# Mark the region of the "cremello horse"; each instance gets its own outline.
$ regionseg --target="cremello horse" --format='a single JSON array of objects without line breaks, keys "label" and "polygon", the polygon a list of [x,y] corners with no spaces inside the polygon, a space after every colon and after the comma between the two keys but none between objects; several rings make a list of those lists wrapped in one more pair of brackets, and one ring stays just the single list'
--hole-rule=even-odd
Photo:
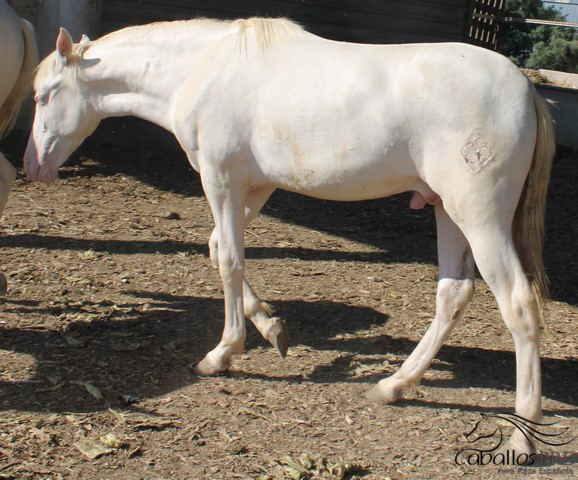
[{"label": "cremello horse", "polygon": [[[14,124],[22,103],[30,92],[32,85],[33,72],[38,62],[38,53],[33,28],[30,23],[20,18],[16,14],[4,0],[0,0],[0,138],[6,135]],[[3,211],[8,199],[9,192],[16,177],[16,170],[0,152],[0,216]],[[2,273],[0,275],[0,293],[4,294],[6,290],[6,281]]]},{"label": "cremello horse", "polygon": [[[541,252],[546,192],[555,145],[550,115],[530,82],[509,60],[493,52],[463,44],[369,46],[328,41],[308,33],[288,20],[254,19],[225,22],[198,20],[126,28],[91,43],[86,37],[75,46],[66,30],[60,30],[56,51],[41,63],[35,81],[36,116],[23,163],[30,178],[51,183],[57,176],[57,169],[106,116],[135,115],[155,123],[174,133],[200,177],[217,226],[210,240],[211,259],[219,268],[224,286],[226,314],[222,340],[196,367],[200,374],[215,374],[228,369],[232,355],[243,351],[246,315],[283,354],[286,348],[284,325],[271,315],[244,279],[244,230],[277,187],[325,199],[349,201],[382,197],[406,191],[415,192],[410,204],[414,209],[433,203],[437,220],[440,276],[435,317],[425,336],[397,373],[379,382],[368,394],[374,399],[389,403],[401,397],[403,389],[417,384],[474,293],[474,261],[497,298],[501,312],[515,342],[517,363],[517,414],[535,422],[541,419],[541,388],[539,343],[542,306],[547,290]],[[531,451],[533,445],[518,436],[511,440],[518,451]]]}]

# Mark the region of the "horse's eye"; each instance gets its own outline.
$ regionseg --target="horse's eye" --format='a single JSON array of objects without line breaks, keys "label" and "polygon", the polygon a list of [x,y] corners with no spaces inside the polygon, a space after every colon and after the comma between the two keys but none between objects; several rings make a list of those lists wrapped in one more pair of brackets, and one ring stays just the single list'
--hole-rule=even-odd
[{"label": "horse's eye", "polygon": [[39,105],[45,106],[48,102],[48,95],[38,95],[36,96],[35,97],[35,102]]}]

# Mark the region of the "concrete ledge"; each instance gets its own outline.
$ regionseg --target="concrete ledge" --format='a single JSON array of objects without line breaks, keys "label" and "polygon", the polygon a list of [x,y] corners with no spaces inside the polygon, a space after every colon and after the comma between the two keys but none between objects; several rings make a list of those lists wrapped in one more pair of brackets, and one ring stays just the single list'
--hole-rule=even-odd
[{"label": "concrete ledge", "polygon": [[556,140],[558,144],[573,148],[578,149],[578,89],[568,88],[546,85],[535,85],[541,96],[548,101],[550,108],[556,127]]},{"label": "concrete ledge", "polygon": [[578,88],[578,74],[569,73],[544,69],[537,70],[540,75],[550,82],[556,85],[571,88]]}]

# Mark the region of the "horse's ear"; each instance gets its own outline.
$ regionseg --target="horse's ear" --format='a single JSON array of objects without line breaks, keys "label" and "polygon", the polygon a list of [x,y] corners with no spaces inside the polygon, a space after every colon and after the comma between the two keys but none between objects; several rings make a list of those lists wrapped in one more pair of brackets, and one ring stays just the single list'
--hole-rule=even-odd
[{"label": "horse's ear", "polygon": [[80,45],[84,45],[85,44],[90,43],[91,40],[90,39],[87,35],[83,34],[80,40]]},{"label": "horse's ear", "polygon": [[71,55],[72,55],[73,43],[72,39],[68,31],[64,28],[60,28],[59,35],[56,42],[56,47],[59,57],[63,64],[66,64]]}]

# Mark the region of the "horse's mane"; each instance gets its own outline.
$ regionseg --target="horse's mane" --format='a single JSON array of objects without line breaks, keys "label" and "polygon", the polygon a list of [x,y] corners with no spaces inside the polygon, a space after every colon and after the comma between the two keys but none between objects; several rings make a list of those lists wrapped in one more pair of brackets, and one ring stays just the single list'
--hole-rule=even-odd
[{"label": "horse's mane", "polygon": [[131,27],[110,33],[101,38],[98,42],[104,42],[118,39],[130,31],[130,37],[143,39],[147,36],[163,30],[173,30],[177,28],[189,31],[194,28],[196,32],[202,31],[209,32],[220,32],[223,26],[239,25],[239,44],[242,48],[243,54],[248,39],[251,34],[254,36],[259,52],[263,53],[274,47],[282,45],[292,38],[304,32],[303,28],[296,23],[285,18],[274,18],[252,17],[254,18],[231,20],[219,20],[204,18],[167,22],[159,22]]},{"label": "horse's mane", "polygon": [[301,26],[285,18],[274,19],[268,18],[255,17],[244,20],[237,20],[240,26],[239,41],[240,53],[247,54],[247,42],[250,35],[254,35],[257,48],[260,53],[265,53],[271,49],[285,44],[291,39],[306,32]]},{"label": "horse's mane", "polygon": [[[253,17],[255,18],[232,20],[217,20],[202,18],[189,20],[166,22],[158,22],[144,25],[128,27],[108,34],[93,42],[75,44],[68,62],[74,76],[78,75],[84,52],[96,43],[104,44],[110,41],[132,43],[136,41],[143,42],[150,36],[166,30],[167,34],[164,38],[174,38],[170,30],[178,29],[180,31],[189,32],[192,28],[196,32],[202,31],[219,33],[224,26],[238,25],[237,53],[241,55],[249,55],[249,47],[251,36],[254,40],[258,53],[263,54],[276,47],[283,45],[293,38],[305,33],[304,29],[296,23],[284,18],[271,18]],[[56,58],[56,52],[52,52],[41,62],[36,71],[34,84],[35,88],[44,81],[53,69]]]},{"label": "horse's mane", "polygon": [[171,38],[171,33],[178,29],[189,33],[193,28],[195,32],[219,33],[225,26],[238,25],[239,29],[238,35],[238,42],[241,47],[240,52],[244,53],[249,37],[253,35],[259,52],[264,53],[273,48],[284,44],[292,38],[305,32],[301,26],[294,22],[285,18],[272,18],[254,17],[249,19],[221,20],[203,18],[166,22],[159,22],[125,28],[108,34],[99,39],[99,43],[113,41],[117,42],[123,38],[128,42],[133,42],[137,39],[144,40],[149,36],[167,30],[167,38]]}]

